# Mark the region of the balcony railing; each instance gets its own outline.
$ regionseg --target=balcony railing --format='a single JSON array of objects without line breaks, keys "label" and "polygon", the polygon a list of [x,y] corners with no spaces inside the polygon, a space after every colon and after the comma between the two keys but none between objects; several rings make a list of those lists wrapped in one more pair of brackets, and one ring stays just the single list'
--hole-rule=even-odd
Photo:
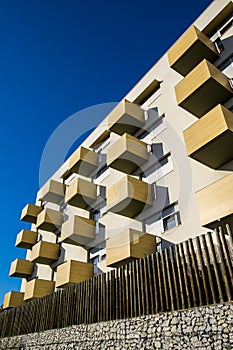
[{"label": "balcony railing", "polygon": [[215,46],[213,42],[195,26],[191,26],[171,48],[168,52],[168,57],[171,68],[172,68],[184,76],[186,75],[200,63],[204,58],[213,63],[219,57]]},{"label": "balcony railing", "polygon": [[126,100],[123,100],[112,110],[108,116],[108,129],[120,135],[122,135],[127,132],[129,134],[133,135],[137,131],[143,127],[145,120],[144,114],[144,110],[137,105],[133,103]]},{"label": "balcony railing", "polygon": [[11,264],[9,275],[9,276],[13,277],[26,278],[32,275],[33,269],[34,264],[31,261],[23,259],[15,259]]},{"label": "balcony railing", "polygon": [[219,103],[223,104],[233,96],[233,91],[230,86],[229,82],[229,78],[213,65],[204,59],[199,65],[194,68],[191,72],[176,85],[175,90],[178,105],[191,113],[196,116],[201,117],[213,108]]},{"label": "balcony railing", "polygon": [[57,260],[59,256],[59,248],[60,250],[59,244],[54,243],[45,241],[39,241],[39,242],[35,244],[32,248],[31,255],[31,259],[30,257],[31,262],[43,264],[50,264]]},{"label": "balcony railing", "polygon": [[86,245],[92,240],[95,238],[95,230],[96,222],[93,220],[86,218],[80,216],[74,215],[65,222],[63,223],[61,233],[61,242],[67,243],[75,245]]},{"label": "balcony railing", "polygon": [[149,154],[147,148],[147,144],[130,135],[126,133],[120,137],[108,150],[107,161],[107,165],[110,167],[128,174],[131,174],[138,169],[149,160]]},{"label": "balcony railing", "polygon": [[107,189],[107,210],[112,212],[132,218],[141,213],[144,208],[152,204],[152,190],[151,185],[128,175],[127,175],[115,184]]},{"label": "balcony railing", "polygon": [[56,282],[56,287],[66,287],[71,285],[74,284],[82,282],[94,276],[94,265],[90,263],[83,262],[72,260],[70,260],[65,262],[57,267]]},{"label": "balcony railing", "polygon": [[31,249],[33,245],[35,245],[37,241],[38,235],[38,233],[34,231],[22,229],[18,234],[16,238],[16,241],[15,246],[18,247],[22,248]]},{"label": "balcony railing", "polygon": [[117,267],[130,262],[133,260],[146,257],[145,255],[154,253],[156,250],[156,237],[152,235],[132,229],[128,229],[111,238],[106,241],[106,265],[110,267]]},{"label": "balcony railing", "polygon": [[192,158],[208,166],[215,169],[232,160],[233,158],[233,113],[221,105],[218,105],[204,116],[193,124],[187,129],[184,132],[184,137],[188,155]]}]

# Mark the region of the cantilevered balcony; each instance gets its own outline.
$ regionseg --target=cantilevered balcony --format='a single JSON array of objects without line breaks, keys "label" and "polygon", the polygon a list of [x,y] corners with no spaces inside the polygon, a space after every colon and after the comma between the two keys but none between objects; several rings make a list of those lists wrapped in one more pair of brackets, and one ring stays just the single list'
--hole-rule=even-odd
[{"label": "cantilevered balcony", "polygon": [[200,63],[204,58],[213,63],[219,56],[217,52],[216,48],[213,42],[204,34],[197,28],[193,24],[171,48],[168,52],[168,57],[171,68],[172,68],[184,76],[186,75]]},{"label": "cantilevered balcony", "polygon": [[230,86],[229,82],[229,78],[213,65],[204,59],[199,65],[194,68],[191,72],[176,85],[175,90],[178,105],[191,113],[197,117],[201,117],[209,111],[219,103],[223,104],[233,96],[233,91]]},{"label": "cantilevered balcony", "polygon": [[126,173],[131,174],[138,169],[144,164],[146,163],[149,158],[149,154],[147,148],[147,144],[130,135],[126,133],[120,137],[108,150],[107,159],[107,165],[115,169]]},{"label": "cantilevered balcony", "polygon": [[98,164],[98,154],[82,146],[80,146],[70,157],[68,161],[68,169],[62,174],[62,178],[65,179],[69,177],[72,173],[75,173],[88,177],[97,168]]},{"label": "cantilevered balcony", "polygon": [[13,277],[26,278],[32,275],[33,269],[34,264],[31,261],[22,259],[15,259],[11,264],[9,275],[9,276]]},{"label": "cantilevered balcony", "polygon": [[40,200],[49,202],[57,204],[58,203],[62,200],[64,199],[65,191],[65,185],[62,183],[51,179],[40,189],[39,194],[39,198]]},{"label": "cantilevered balcony", "polygon": [[39,241],[39,242],[35,244],[32,248],[31,255],[31,259],[30,257],[31,262],[43,264],[51,264],[57,260],[59,256],[59,244],[54,243],[45,241]]},{"label": "cantilevered balcony", "polygon": [[4,309],[8,309],[16,307],[22,305],[24,302],[24,293],[22,292],[11,291],[7,293],[6,293],[4,297],[3,308]]},{"label": "cantilevered balcony", "polygon": [[233,189],[233,174],[230,174],[197,192],[196,196],[200,217],[201,225],[212,228],[227,223],[232,222],[233,214],[233,195],[232,197]]},{"label": "cantilevered balcony", "polygon": [[156,240],[155,236],[142,232],[132,229],[128,229],[111,238],[106,241],[106,265],[110,267],[117,267],[124,264],[128,263],[133,260],[140,258],[144,258],[146,254],[150,254],[156,251]]},{"label": "cantilevered balcony", "polygon": [[123,100],[112,110],[108,116],[108,129],[111,131],[120,135],[122,135],[127,132],[128,133],[132,135],[133,134],[138,130],[141,129],[144,124],[145,120],[144,115],[144,110],[142,109],[137,105],[133,103],[126,100]]},{"label": "cantilevered balcony", "polygon": [[22,211],[20,220],[32,223],[36,223],[38,214],[43,210],[43,207],[32,204],[27,204],[23,209]]},{"label": "cantilevered balcony", "polygon": [[65,262],[57,267],[56,282],[56,287],[66,287],[73,284],[79,283],[93,277],[94,275],[94,265],[90,263],[83,262],[72,260],[70,260]]},{"label": "cantilevered balcony", "polygon": [[107,207],[108,211],[112,212],[132,218],[139,214],[145,207],[152,204],[152,190],[151,185],[128,175],[127,175],[115,184],[107,189]]},{"label": "cantilevered balcony", "polygon": [[208,166],[215,169],[219,167],[233,159],[233,114],[229,110],[222,106],[218,105],[204,116],[193,124],[187,129],[184,132],[184,137],[188,155],[192,158]]},{"label": "cantilevered balcony", "polygon": [[76,245],[86,245],[92,240],[95,238],[95,228],[96,222],[93,220],[89,219],[79,216],[74,215],[65,222],[63,223],[61,233],[61,240],[62,242],[71,244]]},{"label": "cantilevered balcony", "polygon": [[67,203],[73,206],[85,209],[89,207],[96,201],[97,197],[97,185],[93,183],[80,178],[76,178],[67,186],[66,190],[65,199],[65,203]]},{"label": "cantilevered balcony", "polygon": [[100,145],[102,143],[108,139],[110,135],[110,131],[106,129],[102,129],[101,133],[99,127],[98,127],[93,131],[93,135],[95,132],[98,133],[98,136],[94,138],[94,140],[90,146],[92,148],[93,148]]},{"label": "cantilevered balcony", "polygon": [[16,238],[16,241],[15,246],[18,247],[22,248],[31,249],[33,245],[35,245],[37,241],[38,234],[37,232],[23,229],[18,234]]},{"label": "cantilevered balcony", "polygon": [[28,282],[27,282],[25,291],[24,300],[27,301],[36,298],[40,298],[52,293],[53,293],[55,287],[55,283],[56,282],[47,280],[39,279],[34,279]]},{"label": "cantilevered balcony", "polygon": [[49,208],[46,208],[38,215],[36,225],[37,229],[41,229],[42,230],[51,232],[55,232],[60,229],[61,226],[63,221],[63,216],[62,212]]}]

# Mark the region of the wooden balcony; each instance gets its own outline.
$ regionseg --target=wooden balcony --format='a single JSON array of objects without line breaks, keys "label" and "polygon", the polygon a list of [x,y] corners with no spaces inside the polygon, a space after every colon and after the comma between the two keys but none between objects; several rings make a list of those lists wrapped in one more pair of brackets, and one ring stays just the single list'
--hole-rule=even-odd
[{"label": "wooden balcony", "polygon": [[[105,129],[100,133],[99,134],[95,139],[90,146],[92,148],[96,148],[94,147],[98,146],[109,138],[110,134],[110,131],[106,129]],[[96,132],[99,131],[98,126],[97,129],[95,129],[93,133],[96,131]]]},{"label": "wooden balcony", "polygon": [[67,186],[66,190],[65,199],[65,203],[67,203],[73,206],[85,209],[89,207],[96,201],[97,197],[97,185],[93,183],[80,178],[76,178]]},{"label": "wooden balcony", "polygon": [[218,105],[204,116],[184,131],[184,137],[188,155],[192,158],[208,166],[215,169],[232,160],[233,158],[233,114],[229,110],[222,106]]},{"label": "wooden balcony", "polygon": [[91,173],[96,170],[96,169],[98,165],[98,154],[82,146],[80,146],[70,157],[68,161],[68,169],[62,174],[62,178],[65,179],[69,177],[72,173],[76,173],[84,176],[89,177]]},{"label": "wooden balcony", "polygon": [[218,59],[219,56],[216,50],[214,43],[204,34],[197,28],[193,24],[176,42],[171,48],[168,52],[168,57],[170,66],[179,73],[185,76],[201,62],[204,58],[211,62],[213,62]]},{"label": "wooden balcony", "polygon": [[230,174],[197,192],[196,196],[200,217],[201,225],[212,228],[219,226],[226,223],[231,223],[233,216],[233,198],[232,194],[233,192],[233,174]]},{"label": "wooden balcony", "polygon": [[16,238],[16,241],[15,246],[21,248],[31,249],[33,245],[34,245],[37,243],[38,233],[34,231],[22,229],[18,234]]},{"label": "wooden balcony", "polygon": [[6,293],[4,297],[3,308],[4,309],[9,309],[22,305],[24,302],[24,293],[22,292],[11,291],[7,293]]},{"label": "wooden balcony", "polygon": [[11,277],[27,278],[28,277],[32,275],[33,269],[34,264],[31,261],[22,259],[15,259],[11,264],[9,275]]},{"label": "wooden balcony", "polygon": [[114,143],[108,150],[107,159],[107,165],[110,167],[128,174],[132,174],[134,172],[147,162],[149,158],[149,154],[147,150],[147,144],[130,135],[126,133],[120,137],[121,138]]},{"label": "wooden balcony", "polygon": [[64,199],[65,191],[65,185],[62,183],[51,179],[40,189],[39,194],[39,198],[40,200],[49,202],[57,204],[58,203],[62,200]]},{"label": "wooden balcony", "polygon": [[27,222],[34,223],[36,223],[38,214],[43,210],[43,207],[32,204],[27,204],[23,209],[22,211],[20,220]]},{"label": "wooden balcony", "polygon": [[56,282],[56,287],[65,287],[70,286],[70,285],[79,283],[93,277],[94,275],[94,265],[90,263],[83,262],[72,260],[70,260],[65,262],[57,267]]},{"label": "wooden balcony", "polygon": [[145,120],[144,115],[144,110],[137,105],[133,103],[126,100],[123,100],[112,110],[108,116],[108,129],[120,135],[122,135],[127,132],[129,134],[133,135],[137,130],[141,129],[144,124]]},{"label": "wooden balcony", "polygon": [[55,283],[56,282],[47,280],[39,279],[34,279],[28,282],[27,282],[25,291],[24,300],[27,301],[32,300],[30,299],[40,298],[45,296],[54,292],[55,287]]},{"label": "wooden balcony", "polygon": [[45,241],[39,241],[39,242],[35,244],[32,248],[31,255],[31,262],[42,264],[51,264],[57,260],[59,256],[59,244],[54,243]]},{"label": "wooden balcony", "polygon": [[48,208],[46,208],[38,215],[36,225],[37,229],[41,229],[42,230],[51,232],[55,232],[60,229],[61,226],[63,221],[63,213],[56,210]]},{"label": "wooden balcony", "polygon": [[191,113],[197,117],[201,117],[213,108],[218,104],[223,104],[233,96],[233,91],[230,86],[228,77],[213,65],[204,59],[199,65],[194,68],[191,72],[176,85],[175,90],[178,105]]},{"label": "wooden balcony", "polygon": [[128,229],[111,238],[106,241],[106,265],[110,267],[118,267],[121,265],[128,263],[133,260],[141,258],[144,258],[146,254],[151,254],[156,251],[156,240],[155,236],[132,229]]},{"label": "wooden balcony", "polygon": [[74,215],[70,219],[63,223],[61,233],[61,242],[67,243],[80,246],[85,245],[86,245],[92,240],[95,238],[95,226],[96,224],[94,220],[89,219],[79,216]]},{"label": "wooden balcony", "polygon": [[126,174],[126,176],[115,184],[107,189],[107,210],[118,214],[133,218],[137,215],[147,206],[152,204],[152,192],[151,185]]}]

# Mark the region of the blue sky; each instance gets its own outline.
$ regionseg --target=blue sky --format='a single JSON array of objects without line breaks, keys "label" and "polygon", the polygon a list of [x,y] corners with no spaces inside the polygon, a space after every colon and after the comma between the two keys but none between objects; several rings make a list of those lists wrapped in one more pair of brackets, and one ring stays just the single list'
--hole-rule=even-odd
[{"label": "blue sky", "polygon": [[[211,2],[211,0],[176,0],[159,1],[145,0],[92,1],[66,0],[0,0],[0,69],[1,167],[0,177],[2,192],[0,204],[1,225],[0,232],[0,304],[5,293],[11,290],[20,290],[20,279],[8,277],[10,264],[15,258],[25,257],[25,250],[14,247],[16,234],[28,225],[19,221],[21,209],[27,203],[33,203],[39,186],[39,167],[43,149],[52,132],[67,118],[82,109],[93,105],[120,100],[136,83],[195,19]],[[87,131],[91,126],[90,120],[83,120],[83,126]],[[77,129],[77,140],[81,134]]]}]

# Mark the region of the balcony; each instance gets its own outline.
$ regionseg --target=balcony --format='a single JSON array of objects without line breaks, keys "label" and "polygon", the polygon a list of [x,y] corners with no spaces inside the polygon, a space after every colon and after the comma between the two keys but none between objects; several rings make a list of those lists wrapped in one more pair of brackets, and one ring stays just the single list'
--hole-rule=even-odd
[{"label": "balcony", "polygon": [[16,238],[16,241],[15,246],[20,248],[31,249],[33,245],[35,245],[37,242],[38,234],[37,232],[23,229],[18,234]]},{"label": "balcony", "polygon": [[42,264],[46,264],[50,265],[51,264],[57,260],[59,256],[59,244],[54,243],[45,241],[39,241],[39,242],[35,244],[32,248],[31,255],[31,262]]},{"label": "balcony", "polygon": [[35,205],[31,204],[27,204],[23,209],[22,211],[20,220],[23,221],[33,223],[35,224],[36,223],[38,214],[44,209],[40,206]]},{"label": "balcony", "polygon": [[70,219],[63,223],[61,233],[61,242],[67,243],[80,246],[85,245],[87,245],[89,242],[95,238],[95,228],[96,222],[93,220],[89,219],[79,216],[72,216]]},{"label": "balcony", "polygon": [[84,176],[89,177],[97,167],[98,165],[98,154],[82,146],[80,146],[70,157],[68,161],[68,169],[62,174],[62,178],[65,179],[67,178],[73,173],[79,174]]},{"label": "balcony", "polygon": [[34,264],[31,261],[22,259],[15,259],[11,264],[9,275],[11,277],[27,278],[28,277],[32,275],[33,269]]},{"label": "balcony", "polygon": [[11,291],[7,293],[6,293],[4,297],[3,308],[4,309],[8,309],[16,307],[22,305],[24,302],[24,294],[23,292],[19,292]]},{"label": "balcony", "polygon": [[205,57],[208,61],[213,62],[218,59],[219,56],[216,50],[214,43],[204,34],[200,30],[194,26],[191,26],[171,48],[168,52],[168,58],[170,66],[176,71],[182,75],[185,76],[201,62]]},{"label": "balcony", "polygon": [[210,167],[215,169],[232,160],[233,158],[233,114],[229,110],[222,106],[218,105],[204,116],[184,131],[184,137],[188,155],[192,158]]},{"label": "balcony", "polygon": [[53,281],[38,279],[34,279],[28,282],[27,282],[25,291],[24,300],[27,301],[28,301],[35,298],[40,298],[45,296],[54,292],[55,284],[55,282]]},{"label": "balcony", "polygon": [[97,185],[91,182],[84,180],[85,179],[76,178],[67,186],[66,190],[65,199],[65,203],[67,203],[73,206],[78,207],[83,209],[87,209],[89,207],[96,201],[97,197]]},{"label": "balcony", "polygon": [[118,267],[121,265],[128,263],[133,260],[141,258],[144,258],[146,254],[153,254],[156,250],[156,237],[133,229],[128,229],[113,237],[106,241],[106,265],[110,267]]},{"label": "balcony", "polygon": [[151,185],[128,175],[127,175],[111,187],[107,189],[107,210],[118,214],[132,218],[141,213],[144,208],[152,204],[152,192]]},{"label": "balcony", "polygon": [[65,185],[62,183],[51,179],[40,189],[39,194],[39,198],[40,200],[49,202],[57,204],[62,200],[64,199],[65,191]]},{"label": "balcony", "polygon": [[62,264],[57,267],[56,283],[56,287],[66,287],[70,285],[79,283],[93,277],[94,275],[94,265],[90,263],[82,262],[73,260],[69,260]]},{"label": "balcony", "polygon": [[206,227],[213,228],[219,226],[223,224],[232,222],[233,216],[233,195],[232,197],[233,189],[233,174],[230,174],[197,192],[196,195],[197,203],[200,215],[201,225]]},{"label": "balcony", "polygon": [[61,226],[63,221],[63,213],[56,210],[48,208],[46,208],[38,215],[36,224],[36,228],[42,230],[51,232],[55,232],[60,229]]},{"label": "balcony", "polygon": [[130,135],[126,133],[120,137],[121,138],[114,143],[108,150],[107,159],[107,165],[110,167],[128,174],[132,174],[134,172],[147,162],[149,158],[149,154],[147,150],[147,144]]},{"label": "balcony", "polygon": [[175,90],[178,105],[199,118],[205,114],[213,108],[218,104],[223,104],[233,96],[233,91],[230,86],[229,81],[227,76],[225,75],[213,65],[204,59],[199,65],[194,68],[191,72],[176,85]]},{"label": "balcony", "polygon": [[122,135],[127,132],[132,135],[137,131],[143,127],[145,121],[144,114],[144,110],[137,105],[133,103],[126,100],[123,100],[112,110],[108,116],[108,129],[113,132],[117,134]]}]

